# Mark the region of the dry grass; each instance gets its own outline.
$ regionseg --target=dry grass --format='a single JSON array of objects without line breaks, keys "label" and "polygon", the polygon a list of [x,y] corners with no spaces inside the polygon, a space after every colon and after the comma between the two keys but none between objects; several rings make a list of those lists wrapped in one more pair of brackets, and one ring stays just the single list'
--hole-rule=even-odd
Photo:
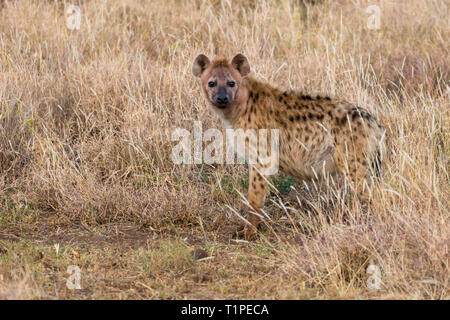
[{"label": "dry grass", "polygon": [[[238,1],[72,1],[80,6],[83,16],[79,32],[65,28],[64,1],[9,1],[0,7],[0,298],[371,298],[448,299],[450,122],[449,113],[449,3],[437,0],[381,1],[381,29],[366,29],[368,1],[304,1]],[[245,208],[237,191],[244,193],[248,174],[245,166],[177,166],[172,163],[170,134],[175,127],[191,127],[194,120],[202,120],[204,128],[222,126],[207,109],[190,70],[192,61],[198,53],[232,55],[240,51],[247,55],[257,76],[283,87],[325,92],[365,106],[378,116],[388,133],[389,154],[384,165],[384,176],[373,195],[373,205],[364,213],[359,204],[344,200],[345,190],[316,192],[313,184],[294,183],[286,176],[273,179],[280,192],[272,192],[266,207],[274,221],[255,243],[237,243],[229,239],[229,230],[240,222],[227,206],[240,210]],[[83,269],[82,291],[65,288],[66,268],[74,263]],[[380,290],[368,290],[366,268],[371,263],[381,268],[382,284]],[[204,247],[213,258],[194,262],[188,252],[195,246]],[[55,242],[65,248],[55,253]]]}]

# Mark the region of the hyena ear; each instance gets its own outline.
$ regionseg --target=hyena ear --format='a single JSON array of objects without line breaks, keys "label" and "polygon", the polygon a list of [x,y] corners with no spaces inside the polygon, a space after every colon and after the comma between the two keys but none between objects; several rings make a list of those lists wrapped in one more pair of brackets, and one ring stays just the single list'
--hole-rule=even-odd
[{"label": "hyena ear", "polygon": [[245,77],[247,75],[250,73],[250,67],[249,63],[247,59],[244,55],[240,54],[237,54],[232,60],[231,65],[240,72],[241,76]]},{"label": "hyena ear", "polygon": [[209,66],[210,62],[209,58],[206,56],[202,54],[201,54],[197,56],[193,64],[192,68],[192,72],[196,77],[200,77],[204,70]]}]

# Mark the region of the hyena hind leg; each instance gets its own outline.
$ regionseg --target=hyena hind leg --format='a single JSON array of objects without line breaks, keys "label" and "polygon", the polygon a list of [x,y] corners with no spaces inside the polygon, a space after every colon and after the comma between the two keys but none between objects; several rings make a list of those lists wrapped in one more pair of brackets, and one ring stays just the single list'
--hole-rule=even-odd
[{"label": "hyena hind leg", "polygon": [[352,154],[345,153],[349,156],[345,157],[343,152],[342,152],[336,156],[336,161],[339,171],[344,174],[348,181],[352,182],[354,190],[356,194],[362,202],[369,204],[371,201],[371,190],[373,186],[373,179],[370,174],[373,172],[372,165],[373,161],[367,155],[362,149],[354,148]]}]

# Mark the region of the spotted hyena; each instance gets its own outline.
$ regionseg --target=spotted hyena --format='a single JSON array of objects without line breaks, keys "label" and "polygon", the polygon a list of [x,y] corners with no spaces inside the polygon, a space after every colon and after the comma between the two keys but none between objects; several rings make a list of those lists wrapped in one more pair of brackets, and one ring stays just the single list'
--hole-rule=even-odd
[{"label": "spotted hyena", "polygon": [[[194,75],[200,78],[203,93],[208,103],[229,128],[246,130],[251,129],[279,129],[279,170],[300,180],[320,177],[325,174],[342,173],[352,182],[362,200],[368,200],[367,184],[373,179],[368,179],[373,172],[379,175],[380,164],[384,148],[384,130],[375,118],[366,110],[340,99],[321,95],[312,95],[301,92],[280,90],[249,75],[251,66],[244,55],[238,54],[230,61],[222,58],[211,61],[204,55],[200,55],[195,59],[192,69]],[[248,221],[243,230],[244,237],[249,240],[256,236],[258,224],[262,217],[261,210],[264,204],[268,184],[267,177],[262,173],[264,168],[258,162],[250,167],[248,202],[253,209],[249,212]]]}]

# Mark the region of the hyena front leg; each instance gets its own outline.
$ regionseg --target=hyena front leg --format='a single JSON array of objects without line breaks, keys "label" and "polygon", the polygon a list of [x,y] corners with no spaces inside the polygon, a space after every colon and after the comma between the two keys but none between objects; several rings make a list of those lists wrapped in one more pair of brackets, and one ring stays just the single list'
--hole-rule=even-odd
[{"label": "hyena front leg", "polygon": [[252,166],[250,168],[249,182],[248,197],[248,201],[251,207],[248,213],[248,220],[250,224],[246,224],[244,228],[244,237],[247,241],[256,238],[258,225],[261,220],[262,213],[262,209],[264,205],[267,189],[268,185],[267,178],[262,175],[261,170]]}]

